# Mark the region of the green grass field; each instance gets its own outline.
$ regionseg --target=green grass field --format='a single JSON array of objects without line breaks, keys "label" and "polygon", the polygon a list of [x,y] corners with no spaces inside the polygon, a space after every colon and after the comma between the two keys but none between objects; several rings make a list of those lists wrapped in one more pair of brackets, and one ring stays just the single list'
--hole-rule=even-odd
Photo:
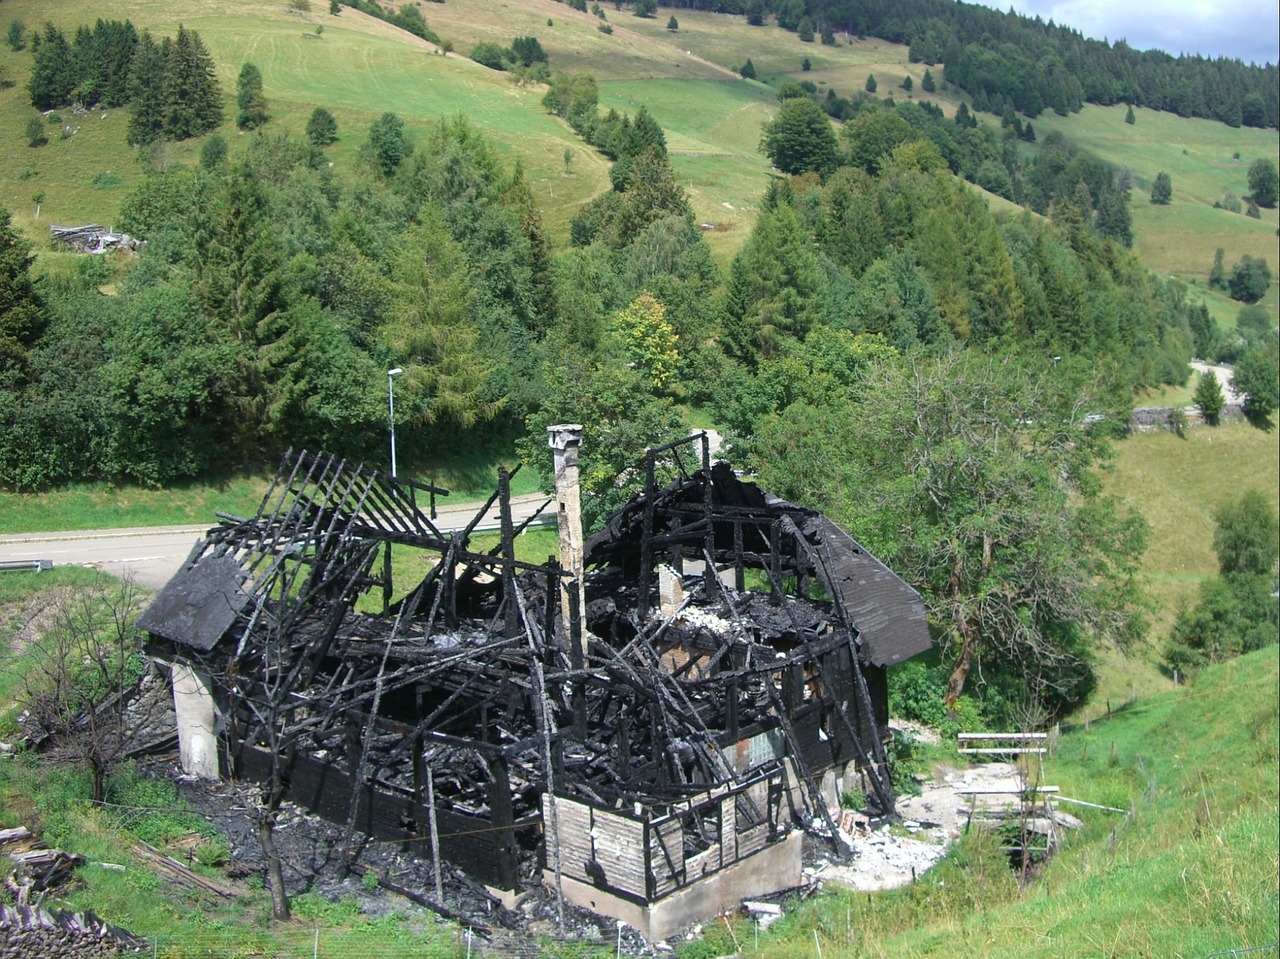
[{"label": "green grass field", "polygon": [[1064,735],[1045,764],[1045,782],[1060,786],[1063,795],[1134,812],[1130,815],[1062,806],[1085,821],[1081,833],[1067,833],[1061,850],[1032,885],[1020,888],[995,838],[966,837],[943,863],[910,887],[873,895],[846,893],[831,884],[819,897],[790,907],[788,918],[762,935],[757,948],[745,923],[737,931],[739,950],[721,928],[712,932],[724,951],[768,959],[883,957],[922,959],[926,957],[1199,957],[1228,954],[1226,950],[1262,948],[1256,955],[1275,956],[1280,879],[1277,875],[1280,749],[1277,725],[1280,697],[1276,651],[1271,648],[1210,669],[1192,686],[1144,699],[1104,720]]},{"label": "green grass field", "polygon": [[[240,64],[251,60],[261,69],[272,118],[265,131],[285,130],[299,137],[313,108],[324,105],[339,121],[339,141],[328,153],[339,168],[351,167],[371,121],[389,109],[403,116],[409,135],[420,134],[441,118],[463,111],[508,157],[519,157],[547,216],[547,229],[559,240],[567,238],[568,221],[580,204],[608,188],[607,161],[581,143],[566,125],[541,110],[542,87],[518,87],[506,76],[456,56],[442,57],[432,45],[346,7],[339,18],[315,10],[303,18],[286,7],[239,0],[183,5],[183,23],[199,32],[215,61],[229,108]],[[13,212],[15,221],[37,244],[46,245],[48,223],[113,222],[120,201],[146,172],[125,142],[126,113],[118,110],[75,117],[76,133],[64,141],[52,130],[48,146],[31,148],[22,143],[0,155],[0,195]],[[29,70],[29,53],[14,53],[5,46],[0,57],[19,84],[0,95],[0,128],[18,132],[33,113],[22,85]],[[7,16],[35,25],[50,18],[68,30],[85,19],[80,7],[63,2],[41,4],[20,0],[6,5]],[[176,31],[173,4],[128,0],[113,12],[161,34]],[[202,139],[168,147],[169,163],[194,163]],[[221,132],[235,151],[246,138],[236,130],[231,108]],[[37,191],[46,194],[37,223],[32,198]],[[574,161],[566,172],[564,149],[574,150]],[[252,32],[244,30],[248,18],[255,24]]]}]

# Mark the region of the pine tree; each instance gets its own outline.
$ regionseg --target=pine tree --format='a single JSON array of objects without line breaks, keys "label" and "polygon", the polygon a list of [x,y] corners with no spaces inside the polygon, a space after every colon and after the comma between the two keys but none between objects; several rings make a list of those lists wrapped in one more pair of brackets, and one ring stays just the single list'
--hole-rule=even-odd
[{"label": "pine tree", "polygon": [[866,92],[874,94],[877,90],[877,83],[874,75],[869,74],[864,85],[864,88]]},{"label": "pine tree", "polygon": [[923,91],[931,93],[936,91],[936,83],[930,71],[926,69],[921,85]]},{"label": "pine tree", "polygon": [[673,32],[678,32],[679,26],[677,19],[674,15],[671,15],[668,20],[666,30]]},{"label": "pine tree", "polygon": [[237,102],[239,109],[237,120],[238,127],[243,130],[257,129],[267,121],[267,106],[263,91],[262,77],[258,68],[252,63],[245,63],[242,67],[237,82]]},{"label": "pine tree", "polygon": [[1125,117],[1125,123],[1131,125],[1135,125],[1136,120],[1132,105],[1128,105]]}]

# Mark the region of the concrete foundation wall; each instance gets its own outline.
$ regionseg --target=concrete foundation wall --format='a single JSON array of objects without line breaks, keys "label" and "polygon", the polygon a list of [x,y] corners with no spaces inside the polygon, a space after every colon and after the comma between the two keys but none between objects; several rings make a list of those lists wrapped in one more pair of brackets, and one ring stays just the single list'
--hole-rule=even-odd
[{"label": "concrete foundation wall", "polygon": [[202,672],[181,661],[175,661],[171,667],[172,686],[179,741],[181,766],[185,773],[204,779],[215,780],[219,778],[217,739],[215,731],[215,705],[210,678]]},{"label": "concrete foundation wall", "polygon": [[[793,831],[786,839],[705,878],[694,882],[658,901],[645,905],[637,904],[585,883],[566,877],[562,877],[562,889],[566,900],[575,905],[621,920],[636,929],[651,941],[666,939],[690,925],[713,917],[724,911],[737,908],[743,899],[755,897],[799,885],[802,877],[802,833]],[[554,886],[554,874],[549,869],[543,874],[547,886]]]}]

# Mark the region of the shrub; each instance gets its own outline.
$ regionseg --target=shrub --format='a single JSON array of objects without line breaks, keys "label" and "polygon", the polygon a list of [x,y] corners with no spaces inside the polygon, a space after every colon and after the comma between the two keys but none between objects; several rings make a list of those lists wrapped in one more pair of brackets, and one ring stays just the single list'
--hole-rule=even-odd
[{"label": "shrub", "polygon": [[503,48],[494,43],[485,41],[477,44],[473,47],[469,55],[470,59],[491,69],[504,71],[508,69],[510,64],[515,58],[513,54],[509,49]]},{"label": "shrub", "polygon": [[45,130],[45,125],[41,117],[33,116],[28,119],[25,127],[25,131],[29,147],[36,148],[47,144],[48,140]]}]

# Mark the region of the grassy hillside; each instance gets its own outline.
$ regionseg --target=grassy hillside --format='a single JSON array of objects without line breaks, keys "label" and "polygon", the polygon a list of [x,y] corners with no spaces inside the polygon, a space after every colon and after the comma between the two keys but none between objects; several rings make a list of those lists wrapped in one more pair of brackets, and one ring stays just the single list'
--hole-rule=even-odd
[{"label": "grassy hillside", "polygon": [[[301,16],[282,4],[261,4],[246,0],[183,4],[126,0],[112,11],[162,35],[176,31],[177,17],[201,34],[215,61],[229,106],[241,63],[252,61],[261,69],[272,118],[265,131],[286,130],[299,136],[315,106],[326,106],[338,120],[340,141],[328,152],[337,166],[350,167],[371,121],[389,109],[402,115],[412,136],[443,116],[463,111],[507,154],[519,156],[548,215],[548,226],[554,234],[567,234],[567,222],[579,205],[608,187],[606,161],[578,141],[572,130],[540,109],[541,88],[514,86],[506,76],[458,56],[442,57],[433,45],[346,7],[338,18],[318,11]],[[112,221],[122,196],[145,172],[125,143],[126,112],[118,110],[72,118],[70,111],[59,111],[79,130],[65,141],[53,131],[46,147],[16,146],[0,157],[0,195],[12,208],[16,221],[38,243],[46,243],[48,222]],[[0,55],[19,84],[0,95],[0,128],[18,132],[33,113],[23,87],[31,57],[5,49]],[[34,25],[51,18],[68,32],[88,17],[81,6],[67,2],[37,3],[20,1],[6,4],[6,16]],[[168,162],[192,163],[202,140],[171,146]],[[231,109],[221,131],[235,148],[239,137]],[[38,224],[30,198],[37,190],[46,193]],[[563,157],[566,147],[575,153],[568,172]]]},{"label": "grassy hillside", "polygon": [[[1190,279],[1204,291],[1216,248],[1224,248],[1227,268],[1245,254],[1266,258],[1274,270],[1277,266],[1277,209],[1261,209],[1261,220],[1212,208],[1227,192],[1237,197],[1248,193],[1247,174],[1249,165],[1260,156],[1280,163],[1280,143],[1274,130],[1234,129],[1209,120],[1191,119],[1135,107],[1135,125],[1124,123],[1125,106],[1102,107],[1089,105],[1079,113],[1060,118],[1049,111],[1033,122],[1040,137],[1059,129],[1069,140],[1111,162],[1131,170],[1135,185],[1131,206],[1135,236],[1134,247],[1152,269]],[[1148,192],[1157,172],[1169,173],[1173,187],[1173,201],[1167,206],[1151,205]],[[1214,292],[1205,297],[1218,322],[1233,326],[1239,305]],[[1276,317],[1280,298],[1274,283],[1264,302]]]},{"label": "grassy hillside", "polygon": [[1098,689],[1083,714],[1093,717],[1106,712],[1106,703],[1121,704],[1135,694],[1141,697],[1172,688],[1171,680],[1158,668],[1163,649],[1179,610],[1197,603],[1200,582],[1219,571],[1212,543],[1216,508],[1245,489],[1254,486],[1275,501],[1280,501],[1280,436],[1242,424],[1188,430],[1183,439],[1165,431],[1133,435],[1119,444],[1112,471],[1104,477],[1105,489],[1139,511],[1151,526],[1148,548],[1140,571],[1152,606],[1148,645],[1125,653],[1109,648],[1099,650]]},{"label": "grassy hillside", "polygon": [[[932,69],[940,90],[928,96],[919,89],[926,65],[908,63],[906,46],[838,35],[835,47],[805,42],[775,26],[749,27],[744,19],[678,9],[679,31],[666,30],[667,11],[649,20],[607,7],[611,36],[597,29],[603,21],[553,0],[455,0],[422,8],[430,26],[458,52],[444,58],[433,45],[348,8],[335,18],[317,1],[307,13],[259,0],[122,0],[110,12],[159,33],[172,33],[180,21],[200,32],[217,63],[229,104],[239,66],[249,59],[261,69],[273,119],[267,128],[300,134],[311,109],[322,104],[338,117],[341,140],[328,152],[339,167],[351,165],[370,121],[388,109],[403,115],[412,134],[443,115],[463,110],[508,154],[522,159],[554,240],[566,241],[569,221],[581,205],[607,188],[607,162],[539,108],[541,86],[517,87],[505,76],[464,59],[480,40],[507,45],[518,35],[538,36],[555,70],[592,72],[600,81],[602,105],[630,111],[646,105],[667,131],[674,165],[719,262],[732,258],[754,223],[755,205],[769,178],[768,164],[757,149],[762,126],[777,105],[769,85],[738,79],[734,70],[751,57],[761,79],[802,78],[846,97],[862,90],[868,74],[877,76],[880,96],[909,97],[898,85],[910,74],[918,97],[929,97],[951,112],[962,97],[941,83],[942,66]],[[1262,222],[1210,208],[1225,190],[1245,192],[1244,173],[1253,157],[1278,155],[1275,134],[1140,110],[1135,126],[1123,124],[1124,109],[1091,107],[1064,119],[1048,113],[1034,121],[1041,134],[1061,128],[1072,140],[1133,171],[1138,186],[1133,205],[1138,250],[1155,269],[1201,280],[1207,275],[1215,247],[1223,246],[1231,263],[1245,252],[1275,258],[1276,213],[1265,210]],[[17,85],[0,93],[0,125],[16,145],[0,157],[0,196],[29,235],[43,246],[48,222],[113,221],[120,199],[144,174],[125,143],[123,110],[62,119],[76,131],[66,141],[52,128],[48,147],[29,149],[20,133],[32,111],[24,87],[31,56],[2,47],[0,57]],[[70,0],[8,0],[5,14],[34,28],[48,18],[70,33],[90,15]],[[1174,203],[1157,209],[1144,201],[1151,178],[1162,169],[1173,177]],[[170,146],[166,162],[192,163],[201,141]],[[1238,307],[1215,295],[1209,301],[1219,322],[1232,323]],[[230,121],[221,130],[235,148],[239,135]],[[37,224],[33,196],[45,194]],[[1280,299],[1273,290],[1267,301],[1274,310]]]},{"label": "grassy hillside", "polygon": [[[1280,709],[1280,672],[1274,650],[1264,650],[1208,670],[1194,686],[1146,699],[1106,720],[1064,736],[1045,768],[1046,782],[1060,786],[1064,795],[1133,811],[1131,816],[1071,807],[1087,824],[1081,833],[1068,835],[1063,849],[1034,884],[1020,889],[994,840],[966,838],[945,862],[912,887],[871,896],[834,891],[803,904],[743,953],[765,957],[840,957],[948,957],[1198,957],[1266,946],[1256,955],[1273,955],[1277,938],[1280,793],[1277,714]],[[738,938],[749,945],[751,933],[744,928]],[[727,953],[734,945],[722,934]]]}]

